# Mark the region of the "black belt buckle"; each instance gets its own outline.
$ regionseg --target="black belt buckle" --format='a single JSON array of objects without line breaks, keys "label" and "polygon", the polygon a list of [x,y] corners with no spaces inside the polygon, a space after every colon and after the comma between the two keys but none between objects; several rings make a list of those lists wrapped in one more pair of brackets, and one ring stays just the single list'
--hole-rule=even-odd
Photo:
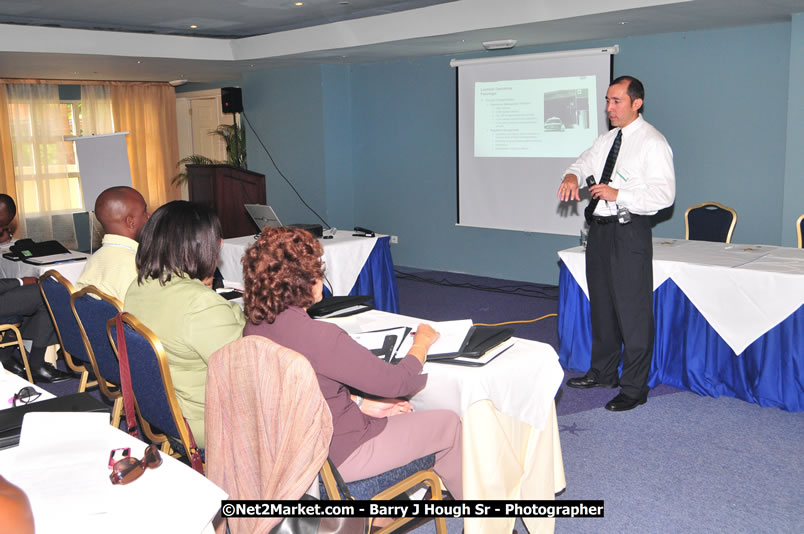
[{"label": "black belt buckle", "polygon": [[611,223],[617,221],[617,216],[611,216],[605,217],[597,216],[593,216],[592,221],[598,224],[603,225]]}]

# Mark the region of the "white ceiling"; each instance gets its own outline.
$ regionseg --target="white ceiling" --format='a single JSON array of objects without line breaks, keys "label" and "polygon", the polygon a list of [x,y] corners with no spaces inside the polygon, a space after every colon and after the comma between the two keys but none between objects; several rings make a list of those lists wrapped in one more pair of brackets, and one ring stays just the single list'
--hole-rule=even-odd
[{"label": "white ceiling", "polygon": [[482,40],[517,39],[517,47],[588,40],[611,40],[612,45],[631,36],[788,21],[794,13],[804,12],[804,0],[527,0],[349,0],[305,0],[302,7],[289,0],[0,0],[0,77],[101,80],[166,80],[185,79],[197,82],[237,79],[242,72],[278,65],[308,63],[350,63],[436,55],[455,55],[482,51]]}]

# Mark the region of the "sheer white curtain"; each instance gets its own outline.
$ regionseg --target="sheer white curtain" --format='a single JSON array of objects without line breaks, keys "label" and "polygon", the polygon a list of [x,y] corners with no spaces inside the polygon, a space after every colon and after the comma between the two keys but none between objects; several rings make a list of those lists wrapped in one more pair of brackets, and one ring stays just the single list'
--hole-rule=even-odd
[{"label": "sheer white curtain", "polygon": [[58,86],[49,84],[35,85],[11,84],[7,86],[9,119],[13,150],[18,212],[18,235],[37,240],[57,239],[70,249],[77,246],[72,214],[83,209],[80,186],[72,141],[64,141],[64,137],[72,134],[71,123],[74,119],[72,111],[61,104],[59,100]]},{"label": "sheer white curtain", "polygon": [[[91,85],[92,86],[81,86],[81,114],[80,135],[84,136],[115,133],[112,111],[111,87],[107,86]],[[92,209],[91,205],[88,209]]]}]

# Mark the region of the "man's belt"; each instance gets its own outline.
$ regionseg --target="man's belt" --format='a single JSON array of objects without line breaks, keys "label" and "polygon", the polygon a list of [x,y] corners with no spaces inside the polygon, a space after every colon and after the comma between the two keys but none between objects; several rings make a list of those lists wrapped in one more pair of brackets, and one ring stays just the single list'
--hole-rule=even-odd
[{"label": "man's belt", "polygon": [[[611,216],[603,216],[605,217],[598,216],[594,216],[591,218],[591,222],[602,225],[618,222],[618,215],[613,215]],[[637,218],[644,217],[641,215],[631,213],[632,220]]]},{"label": "man's belt", "polygon": [[592,216],[591,222],[603,225],[611,223],[614,223],[618,221],[618,217],[615,215],[607,216],[603,217],[599,216]]}]

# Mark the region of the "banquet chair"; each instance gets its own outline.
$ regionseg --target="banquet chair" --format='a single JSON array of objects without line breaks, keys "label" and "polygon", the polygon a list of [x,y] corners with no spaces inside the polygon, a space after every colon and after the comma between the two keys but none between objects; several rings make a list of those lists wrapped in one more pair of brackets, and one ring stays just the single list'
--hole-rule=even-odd
[{"label": "banquet chair", "polygon": [[120,388],[120,376],[119,363],[109,341],[106,329],[107,322],[115,317],[122,309],[122,303],[117,299],[101,291],[93,286],[88,286],[71,295],[70,299],[71,307],[78,325],[81,336],[101,393],[113,403],[111,425],[118,428],[123,407],[122,392]]},{"label": "banquet chair", "polygon": [[[32,383],[34,382],[31,373],[26,350],[23,341],[19,328],[22,322],[22,317],[13,316],[0,317],[0,348],[10,347],[16,345],[19,349],[26,372],[27,380]],[[7,340],[5,336],[12,333],[14,340]]]},{"label": "banquet chair", "polygon": [[74,314],[71,307],[70,298],[74,290],[71,283],[55,270],[49,270],[39,277],[40,290],[51,317],[67,366],[73,371],[80,374],[78,392],[84,392],[86,388],[96,385],[95,381],[89,382],[89,371],[91,364]]},{"label": "banquet chair", "polygon": [[718,203],[710,201],[689,207],[685,213],[685,224],[686,232],[685,239],[716,242],[730,243],[737,220],[737,212],[731,208]]},{"label": "banquet chair", "polygon": [[[375,476],[345,484],[352,498],[360,500],[375,500],[380,501],[394,499],[410,491],[423,485],[428,487],[430,495],[429,500],[436,501],[442,501],[441,481],[432,469],[436,456],[432,454],[415,460],[403,466],[395,468]],[[337,469],[333,470],[332,462],[326,462],[320,472],[322,489],[321,494],[323,499],[341,500],[347,497],[339,490],[337,478],[341,475],[336,475]],[[387,526],[373,532],[373,534],[382,534],[394,532],[416,518],[404,517],[397,518]],[[444,517],[428,518],[434,520],[437,534],[447,534],[446,522]]]},{"label": "banquet chair", "polygon": [[[299,500],[317,480],[317,474],[326,459],[332,434],[332,419],[313,370],[305,357],[262,336],[247,336],[225,345],[211,355],[208,361],[205,414],[207,466],[207,477],[230,495],[231,499]],[[229,526],[233,534],[241,532],[268,532],[281,518],[229,519]],[[358,520],[348,532],[360,532],[365,520]]]},{"label": "banquet chair", "polygon": [[798,248],[804,248],[804,241],[803,237],[804,233],[804,213],[797,220],[796,224],[797,238],[797,244]]},{"label": "banquet chair", "polygon": [[[121,316],[127,349],[132,389],[136,415],[145,436],[153,442],[160,443],[162,451],[169,454],[175,451],[179,456],[184,455],[189,460],[194,449],[191,445],[190,434],[177,399],[164,347],[155,334],[130,313],[122,312]],[[115,354],[119,358],[117,343],[115,315],[106,324],[107,337]],[[126,413],[127,418],[134,415]]]}]

